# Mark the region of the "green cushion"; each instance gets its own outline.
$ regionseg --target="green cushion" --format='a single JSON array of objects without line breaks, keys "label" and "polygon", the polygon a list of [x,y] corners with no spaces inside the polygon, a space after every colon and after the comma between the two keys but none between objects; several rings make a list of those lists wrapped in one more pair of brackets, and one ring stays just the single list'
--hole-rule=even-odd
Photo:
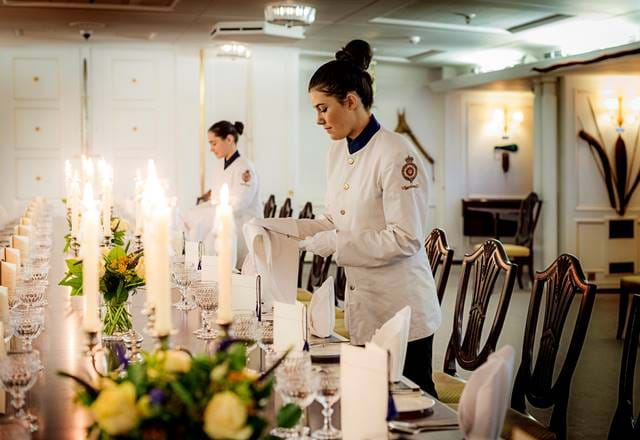
[{"label": "green cushion", "polygon": [[439,372],[435,371],[432,375],[438,397],[440,401],[446,404],[457,404],[459,401],[466,382],[459,378],[451,376],[443,372]]},{"label": "green cushion", "polygon": [[555,440],[556,438],[555,434],[546,427],[532,417],[521,413],[513,409],[509,408],[507,411],[501,437],[505,440],[510,440],[512,437],[514,428],[518,428],[534,438],[540,440]]},{"label": "green cushion", "polygon": [[640,275],[627,275],[629,276],[624,276],[620,279],[620,283],[621,285],[630,289],[640,289]]}]

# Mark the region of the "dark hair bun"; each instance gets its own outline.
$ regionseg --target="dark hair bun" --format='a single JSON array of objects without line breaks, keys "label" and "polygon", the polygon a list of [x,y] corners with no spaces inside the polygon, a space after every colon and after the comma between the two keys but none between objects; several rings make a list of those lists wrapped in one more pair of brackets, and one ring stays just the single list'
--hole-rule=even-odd
[{"label": "dark hair bun", "polygon": [[362,70],[367,70],[372,58],[372,50],[370,44],[363,40],[352,40],[343,48],[336,53],[336,59],[340,61],[346,61],[352,63]]},{"label": "dark hair bun", "polygon": [[233,125],[238,135],[242,135],[244,130],[244,125],[242,122],[238,121],[236,121]]}]

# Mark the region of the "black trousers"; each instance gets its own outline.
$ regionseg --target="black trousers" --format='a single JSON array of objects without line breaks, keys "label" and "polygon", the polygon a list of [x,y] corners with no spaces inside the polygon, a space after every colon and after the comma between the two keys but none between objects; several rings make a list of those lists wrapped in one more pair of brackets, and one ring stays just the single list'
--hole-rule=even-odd
[{"label": "black trousers", "polygon": [[408,343],[403,374],[435,398],[438,398],[434,383],[432,379],[432,357],[433,335],[426,338],[412,341]]}]

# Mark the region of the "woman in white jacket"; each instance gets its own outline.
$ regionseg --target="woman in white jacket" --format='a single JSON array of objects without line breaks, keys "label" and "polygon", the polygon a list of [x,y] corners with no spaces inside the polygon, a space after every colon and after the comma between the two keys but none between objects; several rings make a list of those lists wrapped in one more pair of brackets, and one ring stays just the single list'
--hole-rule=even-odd
[{"label": "woman in white jacket", "polygon": [[308,89],[318,125],[322,126],[333,142],[328,151],[326,209],[324,218],[317,220],[299,220],[299,236],[307,238],[300,244],[308,251],[321,256],[333,254],[338,266],[344,266],[347,280],[346,299],[347,324],[352,344],[361,345],[370,340],[375,330],[406,305],[411,306],[411,322],[404,374],[435,397],[431,364],[433,335],[441,323],[441,311],[437,300],[436,289],[423,244],[427,234],[428,180],[423,160],[405,138],[380,126],[371,112],[373,101],[372,78],[366,70],[371,60],[371,47],[363,40],[354,40],[336,54],[336,59],[321,66],[311,78]]}]

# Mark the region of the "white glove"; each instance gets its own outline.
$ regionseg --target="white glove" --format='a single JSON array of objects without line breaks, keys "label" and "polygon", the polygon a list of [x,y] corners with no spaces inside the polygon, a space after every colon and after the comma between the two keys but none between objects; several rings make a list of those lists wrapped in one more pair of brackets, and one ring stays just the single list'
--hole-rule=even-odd
[{"label": "white glove", "polygon": [[337,240],[337,235],[335,230],[317,232],[316,234],[307,238],[299,243],[299,247],[321,257],[327,257],[336,252]]}]

